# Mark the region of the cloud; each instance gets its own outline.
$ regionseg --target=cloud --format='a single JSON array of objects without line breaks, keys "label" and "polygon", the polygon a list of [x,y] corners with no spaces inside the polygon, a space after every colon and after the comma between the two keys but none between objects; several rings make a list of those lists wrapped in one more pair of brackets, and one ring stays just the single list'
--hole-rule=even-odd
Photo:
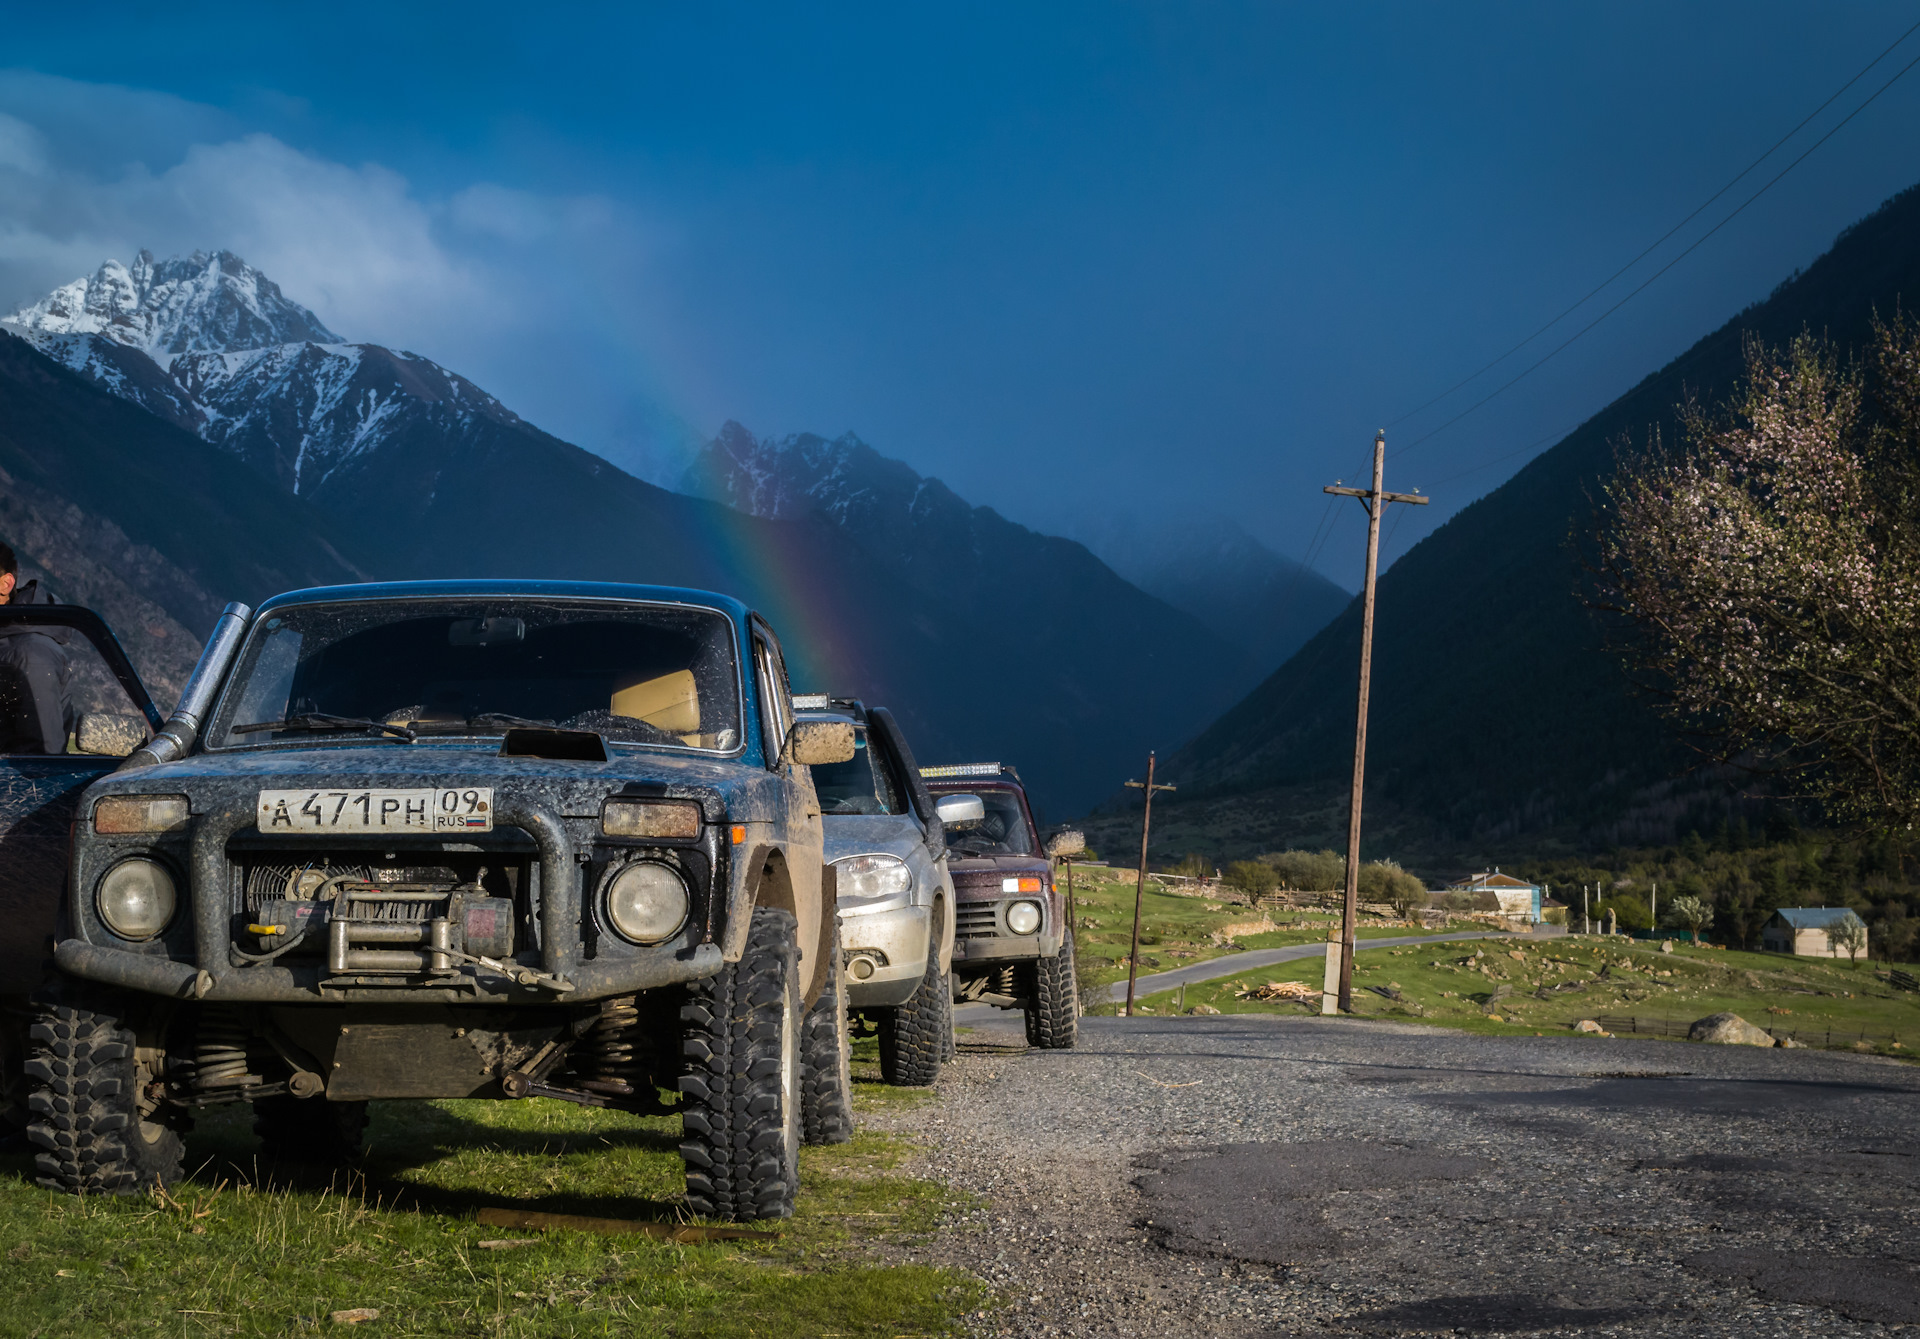
[{"label": "cloud", "polygon": [[[403,175],[377,163],[350,165],[315,156],[266,133],[244,133],[221,113],[162,94],[0,71],[0,312],[28,302],[114,258],[128,262],[141,247],[161,256],[224,248],[243,256],[345,337],[414,350],[467,375],[536,423],[655,478],[676,477],[689,431],[648,382],[645,347],[664,342],[657,322],[643,318],[651,269],[671,235],[630,207],[593,195],[542,195],[491,182],[471,183],[440,199],[423,197]],[[113,125],[125,128],[124,153],[114,152]]]}]

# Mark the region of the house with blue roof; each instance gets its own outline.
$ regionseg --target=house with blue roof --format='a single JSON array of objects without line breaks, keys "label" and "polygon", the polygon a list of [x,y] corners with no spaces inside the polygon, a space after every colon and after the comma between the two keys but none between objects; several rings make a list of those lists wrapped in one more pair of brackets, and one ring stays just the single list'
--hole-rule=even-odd
[{"label": "house with blue roof", "polygon": [[[1762,930],[1762,950],[1805,956],[1848,957],[1847,950],[1836,945],[1828,933],[1829,929],[1850,924],[1859,926],[1864,935],[1866,926],[1849,908],[1780,908]],[[1866,942],[1863,937],[1859,951],[1862,956],[1866,954]]]}]

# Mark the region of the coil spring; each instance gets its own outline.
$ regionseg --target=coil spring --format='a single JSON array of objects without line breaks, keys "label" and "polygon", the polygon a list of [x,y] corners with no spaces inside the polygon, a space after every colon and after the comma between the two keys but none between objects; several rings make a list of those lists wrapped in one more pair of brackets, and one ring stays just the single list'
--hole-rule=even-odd
[{"label": "coil spring", "polygon": [[247,1051],[251,1030],[238,1011],[229,1006],[210,1006],[203,1013],[195,1036],[195,1063],[193,1085],[196,1090],[205,1091],[258,1084],[262,1080],[250,1072]]},{"label": "coil spring", "polygon": [[631,1092],[645,1076],[645,1067],[636,1056],[640,1038],[640,1017],[635,996],[608,999],[601,1003],[599,1016],[590,1029],[574,1047],[570,1059],[583,1084],[611,1084],[620,1086]]},{"label": "coil spring", "polygon": [[1014,996],[1020,994],[1016,965],[1008,964],[995,969],[992,975],[990,989],[991,993],[1007,996]]}]

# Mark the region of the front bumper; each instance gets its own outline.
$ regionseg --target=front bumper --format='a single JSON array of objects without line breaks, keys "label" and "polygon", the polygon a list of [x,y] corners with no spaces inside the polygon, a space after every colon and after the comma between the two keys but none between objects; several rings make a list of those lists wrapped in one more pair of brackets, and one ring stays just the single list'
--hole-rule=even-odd
[{"label": "front bumper", "polygon": [[[840,923],[843,945],[850,968],[846,976],[850,1008],[895,1007],[910,998],[924,978],[933,932],[931,907],[906,905],[862,914],[840,913]],[[870,975],[862,979],[855,972],[863,949],[877,955],[881,965],[875,965]]]},{"label": "front bumper", "polygon": [[[1022,894],[976,900],[969,899],[958,902],[953,958],[956,971],[966,965],[997,965],[1056,957],[1061,950],[1062,936],[1050,906],[1051,899]],[[1012,934],[1006,923],[1005,912],[1008,905],[1018,901],[1039,901],[1043,909],[1043,923],[1037,932],[1025,935]]]},{"label": "front bumper", "polygon": [[[591,959],[583,957],[584,895],[577,869],[585,850],[569,835],[567,824],[545,806],[504,793],[497,799],[496,824],[525,831],[537,846],[540,878],[539,951],[516,956],[516,962],[571,987],[563,992],[477,970],[451,981],[417,982],[373,976],[325,980],[320,967],[271,963],[236,965],[229,956],[233,912],[227,896],[231,878],[227,850],[230,839],[256,821],[251,796],[196,819],[188,853],[192,947],[197,964],[168,956],[158,942],[134,949],[69,937],[55,945],[55,964],[71,976],[141,992],[208,1001],[283,1004],[333,1002],[432,1004],[566,1004],[624,995],[715,975],[723,964],[722,950],[697,918],[667,944]],[[723,895],[717,868],[708,892],[709,902]]]}]

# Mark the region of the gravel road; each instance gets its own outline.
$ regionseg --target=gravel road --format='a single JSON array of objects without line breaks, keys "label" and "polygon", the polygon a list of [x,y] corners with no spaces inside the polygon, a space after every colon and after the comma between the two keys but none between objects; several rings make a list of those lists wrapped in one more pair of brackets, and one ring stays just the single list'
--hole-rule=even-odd
[{"label": "gravel road", "polygon": [[976,1272],[1011,1303],[971,1320],[974,1334],[1036,1336],[1528,1334],[1862,1336],[1920,1322],[1920,1071],[1872,1056],[1579,1037],[1483,1037],[1368,1019],[1254,1016],[1086,1019],[1075,1051],[1029,1052],[1011,1014],[960,1035],[960,1055],[939,1082],[936,1102],[890,1118],[928,1148],[921,1171],[978,1196],[985,1207],[961,1216],[911,1256]]}]

